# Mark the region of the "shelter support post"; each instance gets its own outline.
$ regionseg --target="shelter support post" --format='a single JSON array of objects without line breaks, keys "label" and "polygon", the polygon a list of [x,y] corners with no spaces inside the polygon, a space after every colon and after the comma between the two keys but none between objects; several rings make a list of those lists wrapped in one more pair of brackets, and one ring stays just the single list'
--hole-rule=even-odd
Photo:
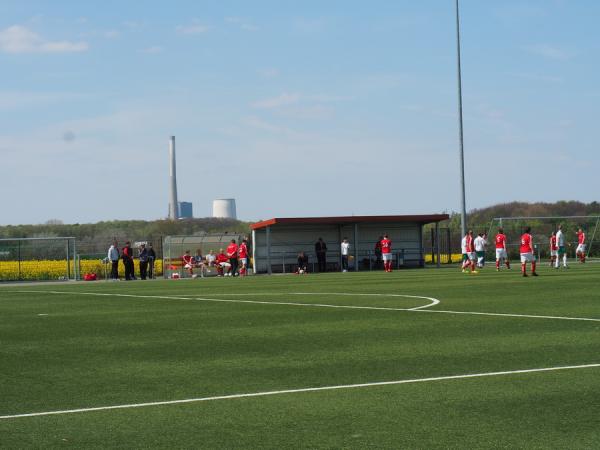
[{"label": "shelter support post", "polygon": [[440,255],[439,228],[439,222],[435,222],[435,247],[437,263],[436,264],[439,269],[441,265]]},{"label": "shelter support post", "polygon": [[267,268],[267,272],[270,276],[272,274],[271,259],[271,233],[270,226],[266,226],[266,252]]},{"label": "shelter support post", "polygon": [[358,251],[359,247],[359,240],[358,225],[356,222],[354,225],[354,234],[353,238],[354,242],[354,270],[357,271],[359,270],[359,255]]}]

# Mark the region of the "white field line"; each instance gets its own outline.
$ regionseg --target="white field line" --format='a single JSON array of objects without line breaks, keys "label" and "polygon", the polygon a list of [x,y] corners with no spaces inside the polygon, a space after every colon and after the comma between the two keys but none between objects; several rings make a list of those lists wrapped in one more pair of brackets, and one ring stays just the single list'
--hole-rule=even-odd
[{"label": "white field line", "polygon": [[324,391],[373,387],[440,381],[497,376],[568,370],[591,368],[599,368],[599,363],[582,365],[564,366],[517,370],[444,376],[379,382],[328,386],[248,393],[194,398],[175,400],[128,404],[51,411],[0,416],[0,420],[30,417],[79,413],[120,409],[124,409],[192,403],[198,402],[256,397]]},{"label": "white field line", "polygon": [[[537,315],[526,314],[482,312],[466,311],[442,310],[411,308],[402,308],[367,306],[337,305],[313,303],[285,302],[275,302],[252,300],[226,299],[207,298],[187,296],[157,296],[130,294],[59,291],[22,290],[16,292],[29,293],[46,294],[79,295],[137,298],[179,300],[230,303],[246,303],[251,304],[274,305],[347,309],[370,310],[400,311],[462,315],[472,315],[498,317],[528,318],[537,319],[600,322],[600,318],[592,318],[561,316]],[[428,297],[424,297],[408,296],[411,297],[433,299]],[[276,295],[288,295],[291,293],[284,293]],[[384,295],[402,295],[400,294],[381,294]],[[220,295],[233,295],[231,294],[217,294]],[[352,295],[344,293],[339,295]],[[294,295],[301,295],[299,292]],[[257,295],[266,295],[264,294],[254,294]],[[428,307],[432,305],[425,305]]]},{"label": "white field line", "polygon": [[354,297],[357,296],[384,297],[398,297],[430,300],[430,303],[425,305],[401,310],[417,310],[431,307],[440,303],[440,300],[431,297],[400,294],[378,293],[348,293],[326,292],[302,292],[280,293],[266,292],[268,293],[221,293],[217,295],[222,296],[282,296],[289,295],[302,296],[323,295],[346,296]]}]

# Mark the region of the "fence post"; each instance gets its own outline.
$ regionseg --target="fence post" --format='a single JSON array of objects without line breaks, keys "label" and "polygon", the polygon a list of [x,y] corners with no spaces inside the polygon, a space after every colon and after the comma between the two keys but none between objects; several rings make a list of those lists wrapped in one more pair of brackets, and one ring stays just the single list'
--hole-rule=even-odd
[{"label": "fence post", "polygon": [[445,230],[447,230],[447,240],[448,254],[448,258],[447,263],[450,264],[452,263],[452,254],[451,235],[450,229],[449,227]]},{"label": "fence post", "polygon": [[19,281],[22,279],[21,276],[21,241],[18,241],[18,279]]}]

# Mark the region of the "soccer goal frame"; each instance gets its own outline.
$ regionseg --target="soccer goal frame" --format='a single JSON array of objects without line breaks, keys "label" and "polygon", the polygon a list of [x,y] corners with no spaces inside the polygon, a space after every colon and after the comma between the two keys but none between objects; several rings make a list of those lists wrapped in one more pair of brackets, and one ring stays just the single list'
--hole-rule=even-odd
[{"label": "soccer goal frame", "polygon": [[[586,247],[586,259],[589,255],[600,224],[600,215],[576,215],[572,216],[534,216],[512,217],[499,217],[491,219],[488,235],[491,236],[494,226],[503,227],[505,222],[516,222],[521,221],[525,222],[530,221],[551,221],[551,223],[556,224],[566,221],[573,223],[578,223],[580,226],[584,221],[588,224],[594,224],[589,228],[591,229],[593,225],[593,231],[590,238],[586,241],[590,244]],[[554,231],[556,231],[556,227],[554,227]],[[590,230],[586,230],[587,233]]]},{"label": "soccer goal frame", "polygon": [[79,267],[75,237],[32,237],[30,238],[0,238],[0,281],[20,281],[79,280]]}]

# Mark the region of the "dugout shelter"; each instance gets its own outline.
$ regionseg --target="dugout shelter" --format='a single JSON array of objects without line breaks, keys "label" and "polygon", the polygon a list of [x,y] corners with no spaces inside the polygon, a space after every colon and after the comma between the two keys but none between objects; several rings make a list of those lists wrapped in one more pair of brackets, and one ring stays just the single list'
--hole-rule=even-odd
[{"label": "dugout shelter", "polygon": [[450,218],[447,214],[428,215],[356,216],[288,218],[273,218],[252,224],[252,249],[255,273],[282,273],[294,271],[297,263],[297,254],[302,251],[309,256],[309,270],[315,271],[317,264],[315,244],[320,236],[327,245],[327,271],[340,271],[341,263],[340,243],[345,236],[351,244],[350,270],[374,270],[378,268],[375,252],[375,245],[380,236],[387,233],[392,241],[394,268],[424,267],[423,232],[423,225],[435,222],[437,230],[439,222]]}]

